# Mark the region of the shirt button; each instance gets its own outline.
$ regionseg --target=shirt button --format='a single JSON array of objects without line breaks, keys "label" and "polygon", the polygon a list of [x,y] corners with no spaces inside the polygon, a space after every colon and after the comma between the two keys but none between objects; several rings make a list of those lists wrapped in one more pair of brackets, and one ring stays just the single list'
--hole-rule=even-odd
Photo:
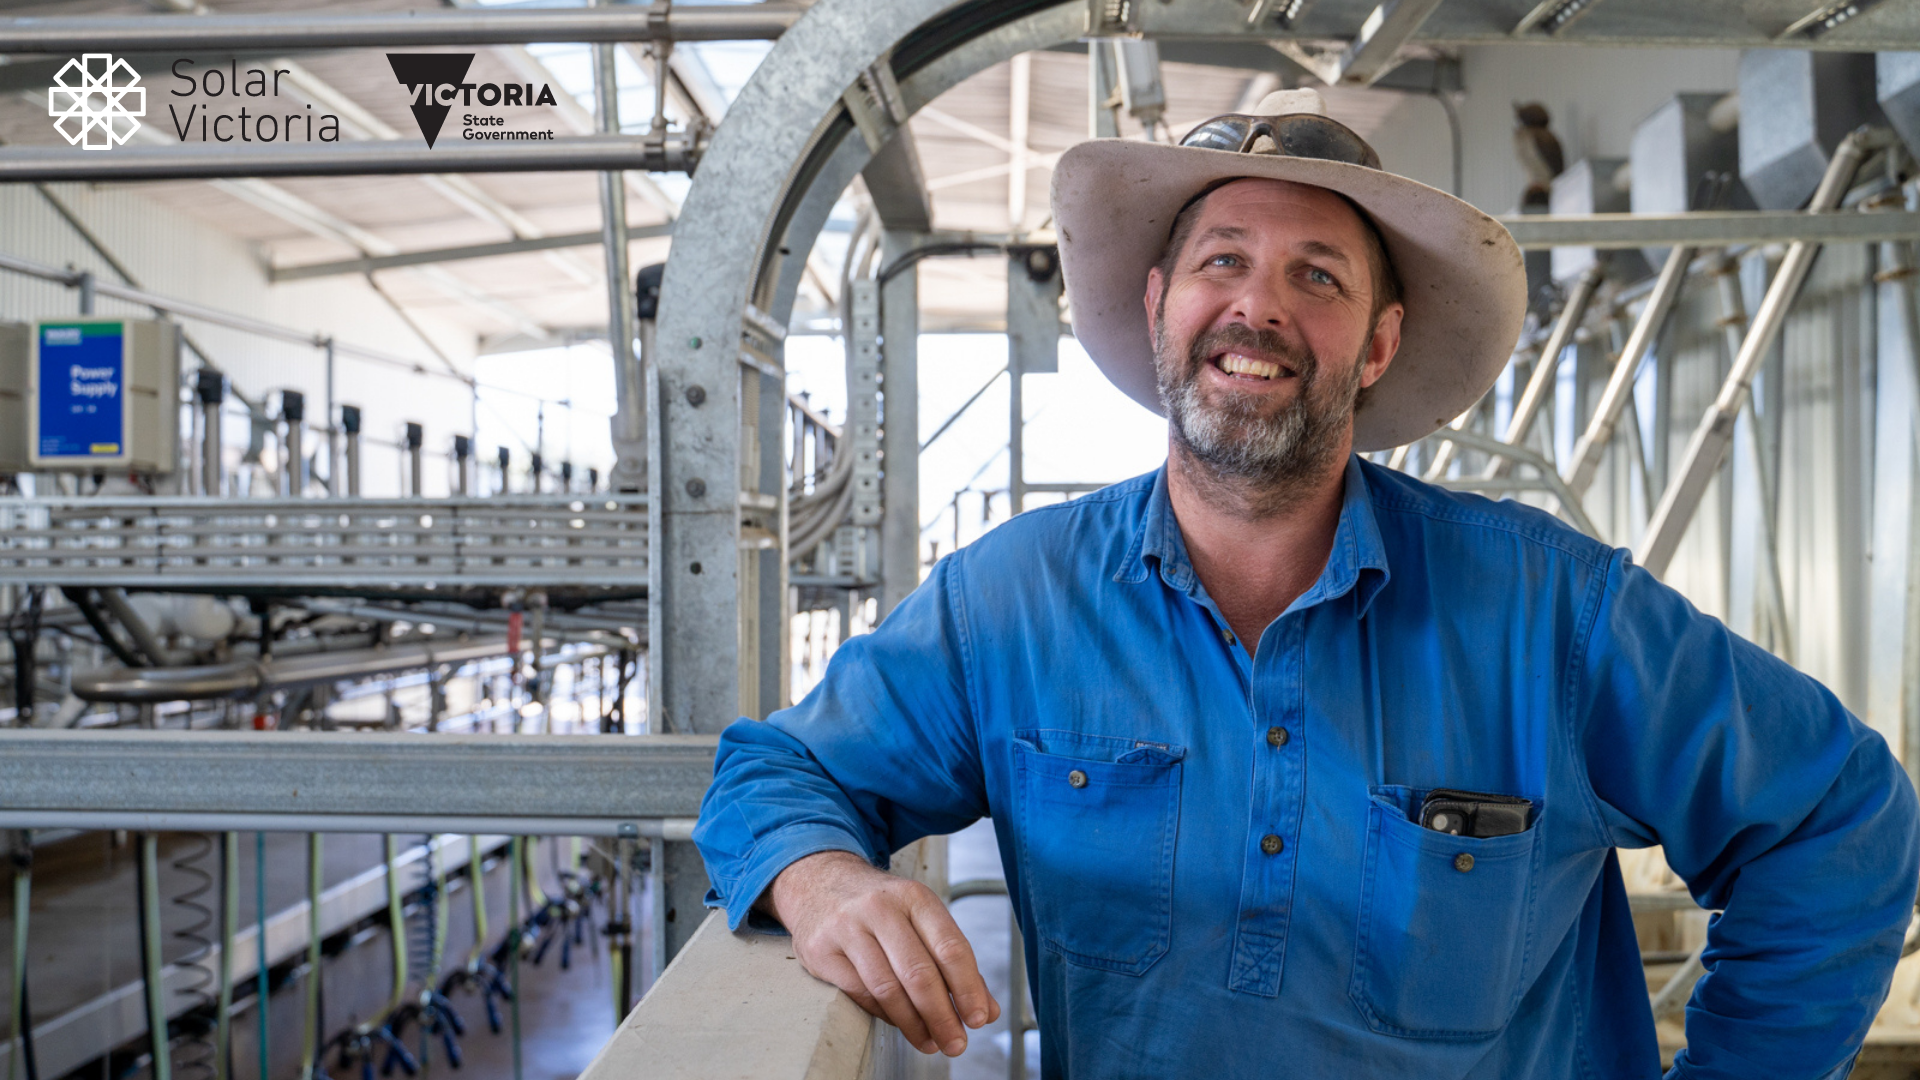
[{"label": "shirt button", "polygon": [[1277,747],[1285,746],[1288,742],[1290,737],[1288,732],[1284,727],[1274,726],[1267,729],[1266,738],[1270,746]]},{"label": "shirt button", "polygon": [[1260,845],[1262,852],[1268,855],[1274,855],[1280,853],[1284,847],[1284,841],[1279,835],[1269,834],[1262,838]]},{"label": "shirt button", "polygon": [[1069,773],[1068,780],[1070,786],[1077,789],[1083,788],[1087,785],[1088,781],[1087,775],[1081,770],[1074,770]]},{"label": "shirt button", "polygon": [[1475,863],[1475,859],[1473,855],[1465,853],[1460,853],[1453,859],[1453,865],[1456,870],[1463,873],[1473,870]]}]

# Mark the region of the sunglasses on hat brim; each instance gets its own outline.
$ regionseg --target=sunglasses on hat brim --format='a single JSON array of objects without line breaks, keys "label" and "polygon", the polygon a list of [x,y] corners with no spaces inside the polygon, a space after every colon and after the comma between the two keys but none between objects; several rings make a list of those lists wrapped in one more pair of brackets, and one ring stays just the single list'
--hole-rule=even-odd
[{"label": "sunglasses on hat brim", "polygon": [[[1227,114],[1205,121],[1193,129],[1180,141],[1179,146],[1231,152],[1327,160],[1377,169],[1382,167],[1378,155],[1368,143],[1349,128],[1329,118],[1313,114],[1296,114],[1277,116]],[[1271,148],[1255,149],[1263,135]]]}]

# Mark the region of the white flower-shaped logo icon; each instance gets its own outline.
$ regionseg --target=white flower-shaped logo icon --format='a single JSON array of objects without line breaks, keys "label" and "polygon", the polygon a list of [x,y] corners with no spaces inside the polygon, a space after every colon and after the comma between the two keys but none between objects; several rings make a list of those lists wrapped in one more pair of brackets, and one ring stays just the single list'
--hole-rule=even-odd
[{"label": "white flower-shaped logo icon", "polygon": [[[146,89],[138,85],[140,76],[128,63],[109,54],[86,54],[69,62],[55,76],[54,85],[49,88],[49,115],[56,118],[55,127],[70,144],[90,149],[107,149],[126,142],[139,127],[138,118],[146,113]],[[116,118],[128,121],[124,132],[115,127]]]}]

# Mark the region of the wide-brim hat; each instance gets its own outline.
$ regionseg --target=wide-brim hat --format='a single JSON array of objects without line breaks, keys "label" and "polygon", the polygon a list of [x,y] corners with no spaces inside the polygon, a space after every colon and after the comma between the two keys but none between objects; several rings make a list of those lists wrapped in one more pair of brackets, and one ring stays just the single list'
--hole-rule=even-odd
[{"label": "wide-brim hat", "polygon": [[[1373,220],[1401,282],[1405,311],[1398,353],[1355,416],[1354,449],[1366,452],[1395,447],[1428,435],[1473,406],[1500,377],[1524,325],[1527,291],[1522,252],[1502,223],[1452,195],[1383,169],[1317,158],[1239,152],[1118,139],[1084,141],[1066,152],[1057,163],[1050,192],[1074,334],[1107,377],[1137,402],[1164,416],[1155,381],[1153,351],[1144,300],[1148,272],[1162,256],[1176,215],[1197,193],[1235,178],[1270,178],[1323,187],[1347,197]],[[1297,89],[1267,96],[1252,115],[1326,114],[1318,92]]]}]

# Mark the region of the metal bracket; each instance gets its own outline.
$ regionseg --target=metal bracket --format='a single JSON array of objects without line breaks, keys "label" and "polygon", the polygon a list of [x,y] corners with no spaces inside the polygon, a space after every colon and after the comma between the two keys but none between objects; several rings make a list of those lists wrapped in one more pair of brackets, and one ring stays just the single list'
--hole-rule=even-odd
[{"label": "metal bracket", "polygon": [[909,115],[904,98],[893,72],[890,52],[863,71],[841,97],[871,153],[878,153],[906,123]]},{"label": "metal bracket", "polygon": [[845,428],[853,458],[851,483],[854,491],[850,520],[854,525],[879,526],[882,516],[879,451],[880,329],[880,287],[878,281],[864,280],[851,284],[852,317],[849,340],[847,424]]}]

